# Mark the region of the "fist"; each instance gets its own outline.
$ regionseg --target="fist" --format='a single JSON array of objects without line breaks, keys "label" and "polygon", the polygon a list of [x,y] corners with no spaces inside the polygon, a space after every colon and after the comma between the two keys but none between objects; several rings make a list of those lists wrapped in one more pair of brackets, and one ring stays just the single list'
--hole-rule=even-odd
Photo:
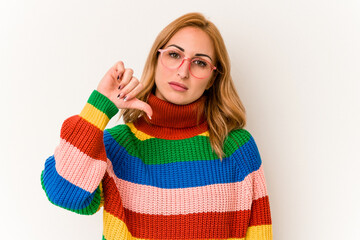
[{"label": "fist", "polygon": [[136,97],[144,88],[141,82],[137,78],[133,76],[133,70],[130,68],[125,68],[123,62],[119,61],[113,66],[109,69],[105,75],[101,80],[96,90],[108,98],[120,109],[138,109],[144,111],[150,119],[152,115],[152,110],[150,106],[145,102],[139,100]]}]

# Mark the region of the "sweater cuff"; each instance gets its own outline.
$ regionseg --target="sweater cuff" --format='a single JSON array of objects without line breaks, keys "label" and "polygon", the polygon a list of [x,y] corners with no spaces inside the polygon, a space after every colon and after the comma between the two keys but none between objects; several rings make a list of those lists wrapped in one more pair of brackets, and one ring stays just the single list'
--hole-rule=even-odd
[{"label": "sweater cuff", "polygon": [[110,120],[111,118],[117,114],[119,110],[115,104],[108,98],[107,97],[96,90],[94,90],[90,96],[85,106],[80,114],[80,116],[89,122],[96,126],[101,130],[103,131]]}]

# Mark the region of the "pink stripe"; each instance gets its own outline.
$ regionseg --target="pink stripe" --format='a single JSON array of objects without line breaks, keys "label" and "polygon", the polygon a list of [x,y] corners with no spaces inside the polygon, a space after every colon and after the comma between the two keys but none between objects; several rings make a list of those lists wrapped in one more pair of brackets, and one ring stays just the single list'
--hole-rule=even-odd
[{"label": "pink stripe", "polygon": [[94,159],[82,152],[77,148],[70,143],[63,139],[61,139],[60,143],[57,147],[54,154],[56,165],[56,169],[59,174],[64,178],[75,185],[91,193],[95,191],[103,177],[106,171],[107,163],[103,161]]},{"label": "pink stripe", "polygon": [[[200,187],[173,189],[167,189],[133,183],[117,178],[114,173],[112,163],[108,159],[107,172],[110,177],[114,179],[122,200],[124,207],[137,213],[150,214],[174,215],[207,212],[226,212],[243,210],[247,210],[251,208],[253,197],[251,188],[253,179],[262,173],[260,169],[250,174],[241,182],[222,184],[216,184]],[[258,186],[261,190],[255,197],[259,197],[267,192],[262,187]]]},{"label": "pink stripe", "polygon": [[261,164],[260,168],[256,171],[250,174],[254,180],[253,185],[253,189],[254,193],[253,196],[253,200],[256,200],[263,197],[267,195],[266,180],[264,174],[263,165]]}]

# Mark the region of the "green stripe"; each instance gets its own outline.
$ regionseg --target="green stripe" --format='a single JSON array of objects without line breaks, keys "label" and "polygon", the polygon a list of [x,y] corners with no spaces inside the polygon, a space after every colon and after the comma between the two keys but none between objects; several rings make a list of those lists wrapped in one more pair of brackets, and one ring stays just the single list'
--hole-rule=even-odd
[{"label": "green stripe", "polygon": [[100,196],[101,191],[99,187],[96,190],[96,192],[92,201],[88,206],[82,209],[78,209],[74,210],[75,209],[66,208],[56,204],[50,200],[50,199],[46,191],[43,178],[44,170],[43,170],[41,174],[41,181],[42,187],[44,190],[49,201],[53,204],[60,207],[73,212],[84,215],[91,215],[95,213],[96,213],[99,208],[101,201],[101,194]]},{"label": "green stripe", "polygon": [[[169,140],[154,138],[152,138],[142,141],[136,138],[127,125],[121,124],[105,131],[108,131],[118,144],[125,148],[129,155],[142,159],[145,164],[162,164],[187,161],[210,160],[218,159],[218,157],[215,153],[211,151],[211,147],[209,139],[207,136],[200,136],[200,135],[190,138],[178,140]],[[231,132],[225,141],[224,148],[225,157],[231,156],[239,147],[248,142],[251,136],[249,132],[244,129],[239,129]]]},{"label": "green stripe", "polygon": [[106,114],[110,120],[113,116],[115,116],[119,110],[113,102],[108,98],[96,90],[94,90],[90,96],[87,102]]}]

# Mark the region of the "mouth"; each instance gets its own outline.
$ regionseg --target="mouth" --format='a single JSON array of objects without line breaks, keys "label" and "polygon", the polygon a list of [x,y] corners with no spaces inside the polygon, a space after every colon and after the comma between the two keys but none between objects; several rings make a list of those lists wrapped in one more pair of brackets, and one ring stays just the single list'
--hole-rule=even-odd
[{"label": "mouth", "polygon": [[189,89],[184,85],[176,82],[175,82],[169,82],[169,84],[174,90],[181,91],[185,91]]}]

